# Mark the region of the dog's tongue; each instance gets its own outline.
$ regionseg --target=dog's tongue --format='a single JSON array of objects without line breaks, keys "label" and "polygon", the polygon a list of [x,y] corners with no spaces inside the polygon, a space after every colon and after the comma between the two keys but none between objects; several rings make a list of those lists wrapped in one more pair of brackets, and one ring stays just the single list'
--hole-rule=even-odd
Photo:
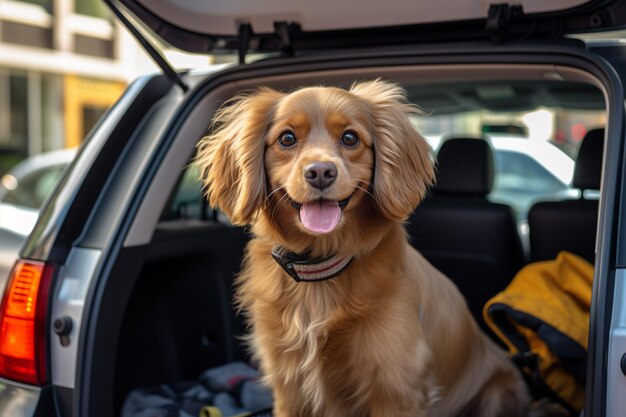
[{"label": "dog's tongue", "polygon": [[309,230],[318,233],[328,233],[335,229],[341,218],[341,210],[337,201],[327,200],[321,200],[308,203],[303,203],[300,209],[300,219],[303,225]]}]

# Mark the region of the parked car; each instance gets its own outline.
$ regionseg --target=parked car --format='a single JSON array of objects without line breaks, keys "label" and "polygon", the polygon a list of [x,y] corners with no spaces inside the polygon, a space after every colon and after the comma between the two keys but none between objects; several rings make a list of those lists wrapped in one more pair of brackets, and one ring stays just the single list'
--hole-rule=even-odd
[{"label": "parked car", "polygon": [[72,148],[47,152],[26,158],[15,166],[0,179],[0,229],[7,229],[24,236],[30,234],[36,222],[39,210],[57,182],[63,170],[72,161],[76,154],[76,149]]},{"label": "parked car", "polygon": [[526,220],[528,211],[534,202],[545,200],[554,200],[568,198],[578,198],[580,192],[572,188],[572,180],[576,163],[566,154],[548,142],[506,137],[490,137],[489,141],[494,149],[494,163],[495,167],[493,191],[489,194],[491,200],[509,204],[514,208],[520,220]]},{"label": "parked car", "polygon": [[[626,304],[624,300],[624,203],[624,82],[626,78],[626,46],[613,31],[604,39],[597,33],[622,28],[626,20],[626,1],[559,2],[558,11],[548,2],[514,6],[499,4],[485,8],[483,3],[417,2],[314,3],[220,2],[106,0],[122,23],[141,22],[142,30],[132,28],[136,37],[148,29],[158,41],[194,53],[237,53],[239,64],[218,72],[174,71],[160,58],[164,73],[138,78],[85,141],[77,157],[46,204],[25,243],[0,309],[0,415],[119,417],[126,398],[134,390],[196,379],[204,369],[249,357],[239,338],[245,327],[231,304],[233,275],[238,271],[249,231],[230,225],[221,214],[208,207],[188,168],[198,140],[211,128],[211,119],[218,107],[238,93],[264,85],[287,91],[306,84],[348,86],[354,81],[379,77],[400,83],[417,105],[443,113],[483,112],[501,114],[547,108],[565,114],[572,111],[591,111],[606,116],[603,163],[595,171],[603,175],[598,219],[590,240],[595,242],[595,274],[589,335],[584,416],[617,417],[626,409],[626,379],[620,366],[626,347]],[[17,283],[27,286],[32,303],[28,307],[14,296]],[[466,234],[465,240],[489,237]],[[141,40],[154,56],[149,41]]]},{"label": "parked car", "polygon": [[26,158],[15,166],[0,178],[0,288],[4,286],[9,273],[18,256],[21,247],[25,239],[31,232],[37,220],[39,211],[45,200],[52,191],[62,172],[76,154],[76,148],[48,152]]},{"label": "parked car", "polygon": [[24,242],[25,236],[14,232],[8,229],[0,229],[0,288],[4,288],[5,285],[11,271],[11,270],[18,258],[20,248]]}]

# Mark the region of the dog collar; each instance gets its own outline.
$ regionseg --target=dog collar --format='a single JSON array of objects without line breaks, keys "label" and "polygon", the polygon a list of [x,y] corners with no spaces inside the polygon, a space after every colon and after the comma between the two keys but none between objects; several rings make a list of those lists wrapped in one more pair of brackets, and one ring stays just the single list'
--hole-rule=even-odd
[{"label": "dog collar", "polygon": [[321,259],[321,258],[310,259],[308,253],[300,254],[289,251],[285,248],[277,246],[272,249],[272,256],[277,263],[297,282],[314,282],[326,280],[334,277],[346,269],[354,257],[347,257],[336,255]]}]

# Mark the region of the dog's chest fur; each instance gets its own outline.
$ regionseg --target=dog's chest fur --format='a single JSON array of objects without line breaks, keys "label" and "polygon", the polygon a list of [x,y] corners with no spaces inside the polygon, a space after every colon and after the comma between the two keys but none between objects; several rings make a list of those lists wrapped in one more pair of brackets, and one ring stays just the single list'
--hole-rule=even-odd
[{"label": "dog's chest fur", "polygon": [[284,272],[271,260],[248,262],[240,279],[239,300],[253,320],[253,333],[251,340],[264,368],[265,377],[273,386],[277,380],[298,388],[302,400],[314,410],[321,411],[330,398],[342,398],[342,402],[354,410],[360,407],[360,391],[364,390],[367,381],[359,381],[359,364],[355,357],[355,343],[359,343],[359,334],[365,324],[366,317],[371,317],[372,304],[360,305],[355,300],[372,300],[373,298],[355,296],[346,281],[351,277],[341,275],[329,281],[312,283],[298,283],[286,281],[280,275]]},{"label": "dog's chest fur", "polygon": [[[294,297],[291,302],[284,306],[282,325],[280,332],[279,343],[285,355],[282,360],[282,373],[285,381],[298,381],[303,396],[315,409],[319,409],[324,402],[324,398],[334,385],[334,375],[339,367],[344,371],[339,374],[349,373],[349,354],[345,339],[352,331],[350,322],[354,320],[339,306],[331,288],[321,288],[319,284],[312,288],[305,289],[302,297]],[[344,380],[344,387],[353,385]],[[349,395],[355,393],[343,393]]]}]

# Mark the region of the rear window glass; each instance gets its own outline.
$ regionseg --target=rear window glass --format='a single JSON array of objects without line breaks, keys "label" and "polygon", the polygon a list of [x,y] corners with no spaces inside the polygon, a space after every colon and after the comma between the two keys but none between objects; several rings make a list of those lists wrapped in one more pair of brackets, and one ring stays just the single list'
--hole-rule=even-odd
[{"label": "rear window glass", "polygon": [[203,195],[201,182],[199,180],[199,168],[193,164],[188,164],[183,173],[173,194],[167,204],[160,219],[164,220],[192,218],[199,219],[212,216],[212,211],[208,208]]},{"label": "rear window glass", "polygon": [[[536,202],[580,197],[580,192],[570,186],[579,147],[587,132],[604,126],[606,122],[606,113],[604,109],[575,109],[560,107],[546,107],[532,108],[522,111],[508,111],[503,107],[502,109],[455,112],[447,114],[438,114],[437,108],[425,110],[425,115],[414,119],[413,123],[429,143],[435,154],[446,140],[459,137],[484,138],[491,142],[494,160],[494,184],[488,199],[495,202],[510,205],[517,215],[519,222],[525,222],[529,208]],[[419,96],[415,104],[419,104]]]}]

